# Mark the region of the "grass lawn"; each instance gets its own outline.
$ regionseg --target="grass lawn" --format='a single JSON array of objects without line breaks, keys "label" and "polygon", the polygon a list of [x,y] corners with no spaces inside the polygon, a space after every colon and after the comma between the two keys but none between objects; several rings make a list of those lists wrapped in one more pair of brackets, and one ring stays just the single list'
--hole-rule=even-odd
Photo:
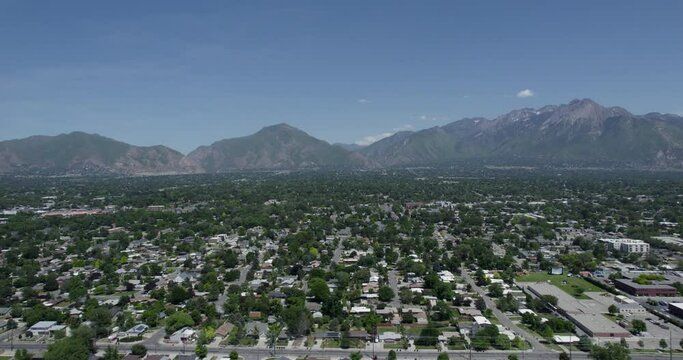
[{"label": "grass lawn", "polygon": [[[524,329],[531,334],[533,334],[537,336],[542,339],[545,339],[543,336],[529,327],[528,325],[521,323],[518,324],[519,327]],[[546,339],[547,340],[552,342],[551,339]]]},{"label": "grass lawn", "polygon": [[422,329],[423,329],[428,325],[406,325],[408,326],[404,326],[406,335],[419,335]]},{"label": "grass lawn", "polygon": [[516,349],[521,350],[528,350],[532,349],[531,345],[526,341],[524,341],[520,344],[521,346],[519,347],[515,347]]},{"label": "grass lawn", "polygon": [[547,347],[553,350],[561,352],[564,352],[564,350],[558,345],[554,343],[546,343],[548,344],[543,344]]},{"label": "grass lawn", "polygon": [[251,337],[245,337],[241,339],[240,338],[239,345],[244,346],[254,346],[257,344],[258,340]]},{"label": "grass lawn", "polygon": [[534,272],[516,278],[517,282],[548,282],[558,287],[567,293],[579,299],[590,299],[588,296],[577,291],[577,289],[583,289],[584,292],[604,292],[604,290],[594,285],[579,277],[562,275],[551,275],[545,272]]},{"label": "grass lawn", "polygon": [[491,322],[491,324],[495,325],[499,325],[500,323],[499,319],[494,315],[492,315],[489,317],[486,318]]},{"label": "grass lawn", "polygon": [[378,326],[377,328],[377,332],[378,334],[382,334],[388,332],[400,333],[400,329],[398,327],[394,326]]},{"label": "grass lawn", "polygon": [[461,338],[458,338],[454,343],[448,342],[447,343],[447,348],[450,350],[466,350],[467,348],[467,344],[465,340]]},{"label": "grass lawn", "polygon": [[[340,340],[328,339],[323,341],[322,347],[324,344],[324,348],[340,348]],[[354,349],[352,348],[361,349],[365,348],[365,342],[362,341],[357,339],[350,339],[349,344],[349,348]]]},{"label": "grass lawn", "polygon": [[327,339],[322,342],[321,347],[328,348],[339,348],[340,346],[340,341],[338,340]]},{"label": "grass lawn", "polygon": [[395,342],[396,343],[384,343],[384,348],[387,349],[403,349],[408,347],[407,340],[403,339],[403,340]]},{"label": "grass lawn", "polygon": [[316,342],[315,337],[311,335],[309,335],[306,340],[305,342],[305,346],[308,347],[312,347]]}]

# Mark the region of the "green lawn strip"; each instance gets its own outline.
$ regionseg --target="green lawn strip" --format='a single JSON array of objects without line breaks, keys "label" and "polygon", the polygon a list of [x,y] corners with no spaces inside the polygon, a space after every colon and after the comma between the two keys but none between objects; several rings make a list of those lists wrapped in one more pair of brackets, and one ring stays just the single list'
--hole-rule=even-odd
[{"label": "green lawn strip", "polygon": [[579,277],[562,275],[551,275],[544,272],[534,272],[516,278],[517,282],[549,282],[571,295],[580,299],[591,299],[586,295],[577,293],[576,289],[580,288],[585,292],[604,292],[604,290]]},{"label": "green lawn strip", "polygon": [[387,349],[405,349],[409,346],[407,346],[407,342],[406,340],[402,340],[394,343],[384,343],[384,348]]}]

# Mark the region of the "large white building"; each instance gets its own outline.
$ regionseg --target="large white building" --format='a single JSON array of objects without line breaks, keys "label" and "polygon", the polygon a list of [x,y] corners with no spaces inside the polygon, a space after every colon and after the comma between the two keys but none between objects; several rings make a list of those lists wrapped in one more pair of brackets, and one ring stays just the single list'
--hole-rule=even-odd
[{"label": "large white building", "polygon": [[650,250],[650,245],[647,243],[641,240],[622,238],[610,239],[604,238],[599,240],[607,245],[608,249],[612,250],[616,250],[627,253],[648,253]]}]

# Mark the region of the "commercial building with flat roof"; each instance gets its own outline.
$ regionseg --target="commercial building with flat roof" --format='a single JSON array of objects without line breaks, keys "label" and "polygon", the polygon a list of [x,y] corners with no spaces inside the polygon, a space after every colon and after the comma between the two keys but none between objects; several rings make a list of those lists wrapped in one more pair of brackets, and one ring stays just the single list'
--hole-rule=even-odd
[{"label": "commercial building with flat roof", "polygon": [[650,250],[650,244],[647,243],[641,240],[621,238],[614,239],[604,238],[599,240],[604,243],[605,243],[610,250],[616,250],[627,253],[648,253]]},{"label": "commercial building with flat roof", "polygon": [[558,312],[564,316],[587,334],[594,337],[631,337],[630,332],[625,329],[601,314],[596,312],[595,308],[588,306],[584,303],[568,294],[554,285],[541,282],[536,283],[520,283],[520,285],[525,286],[530,292],[539,297],[543,295],[552,295],[558,299],[556,308]]},{"label": "commercial building with flat roof", "polygon": [[590,336],[595,337],[630,337],[631,333],[622,327],[618,325],[601,314],[579,313],[566,313],[566,315],[576,326],[580,328]]},{"label": "commercial building with flat roof", "polygon": [[618,289],[635,296],[662,297],[671,297],[677,295],[677,289],[671,286],[664,284],[639,284],[627,279],[616,279],[614,282],[614,286]]},{"label": "commercial building with flat roof", "polygon": [[668,305],[668,309],[670,313],[676,316],[683,318],[683,303],[669,303]]}]

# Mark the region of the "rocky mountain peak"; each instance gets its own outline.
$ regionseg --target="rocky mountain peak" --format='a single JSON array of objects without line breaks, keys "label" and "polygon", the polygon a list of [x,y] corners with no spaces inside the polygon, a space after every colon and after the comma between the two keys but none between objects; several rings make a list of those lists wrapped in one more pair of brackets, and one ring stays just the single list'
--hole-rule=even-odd
[{"label": "rocky mountain peak", "polygon": [[542,129],[554,126],[560,126],[567,127],[588,125],[589,126],[601,126],[606,119],[617,116],[624,116],[631,115],[625,109],[617,107],[604,107],[592,100],[587,98],[583,99],[575,99],[568,103],[559,106],[551,112],[551,114],[543,124]]}]

